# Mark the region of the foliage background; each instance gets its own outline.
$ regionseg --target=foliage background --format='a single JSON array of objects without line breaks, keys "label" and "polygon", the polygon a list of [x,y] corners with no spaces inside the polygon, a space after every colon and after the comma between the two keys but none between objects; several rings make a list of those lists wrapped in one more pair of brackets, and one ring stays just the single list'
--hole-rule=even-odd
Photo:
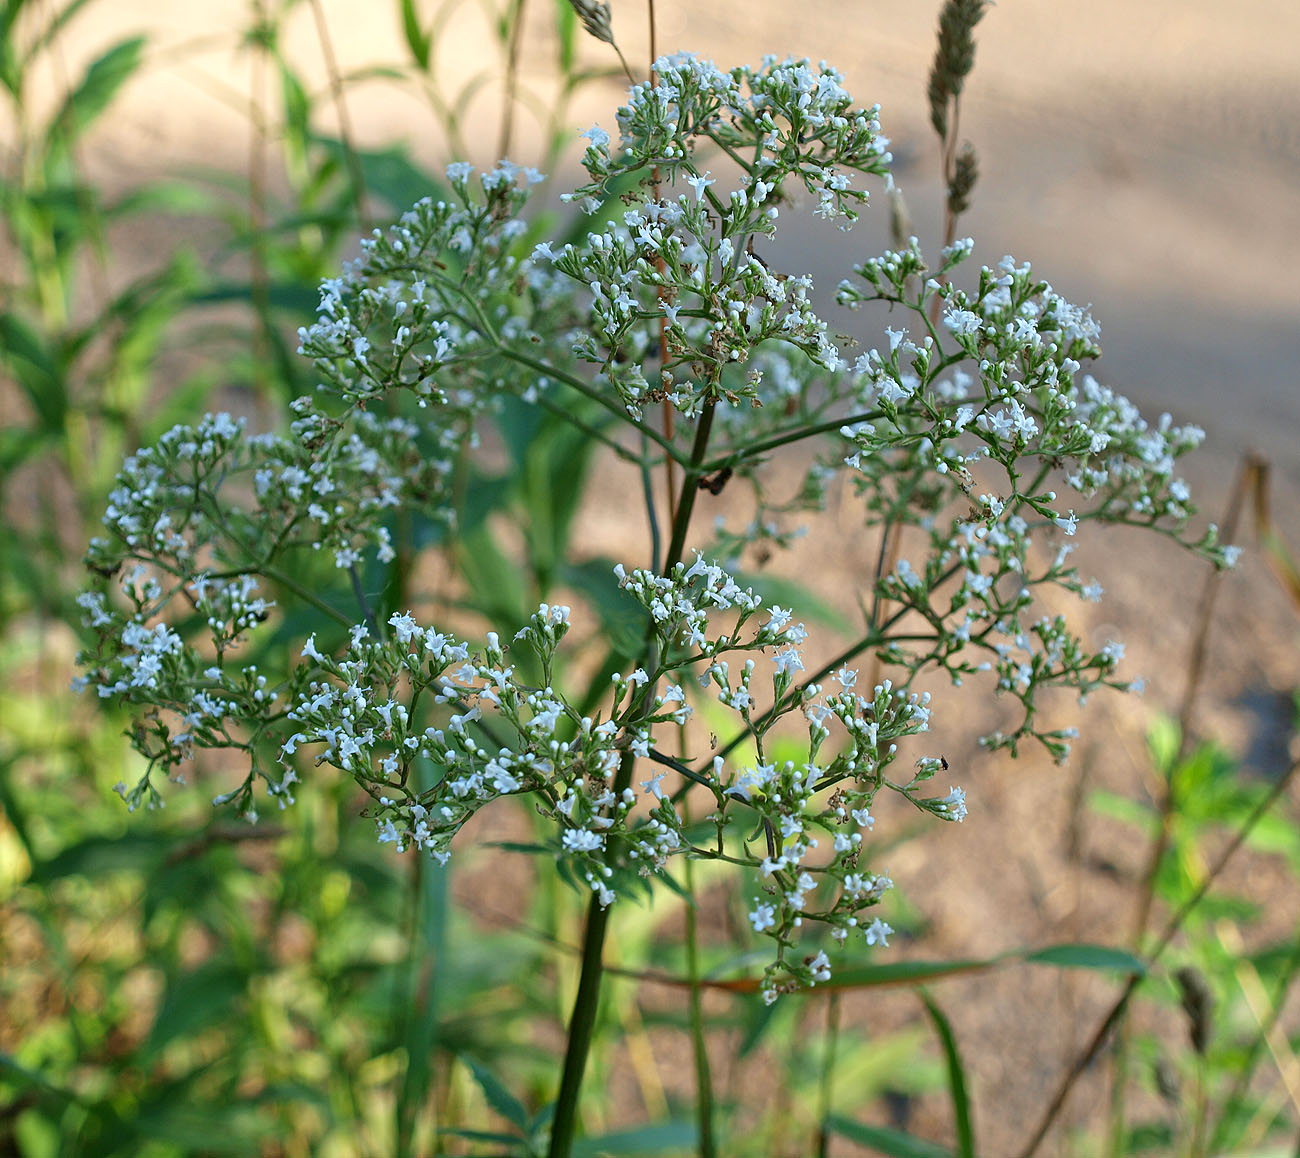
[{"label": "foliage background", "polygon": [[[211,815],[208,788],[173,790],[166,816],[128,817],[111,793],[127,754],[117,726],[70,697],[78,558],[121,452],[208,406],[268,414],[307,386],[288,337],[315,305],[315,282],[351,252],[361,215],[378,221],[419,197],[451,151],[485,163],[500,145],[510,44],[496,21],[523,11],[517,74],[537,108],[554,110],[560,50],[552,5],[449,5],[428,69],[397,5],[224,3],[193,12],[173,5],[80,5],[48,45],[30,39],[60,11],[49,3],[7,4],[1,476],[6,536],[0,560],[0,819],[0,1146],[19,1153],[424,1153],[435,1119],[527,1131],[552,1091],[553,1068],[536,1057],[557,1044],[570,993],[563,945],[577,941],[577,904],[528,861],[469,845],[450,879],[379,852],[342,785],[305,791],[295,811],[249,832]],[[1149,411],[1168,407],[1212,430],[1194,485],[1206,511],[1220,510],[1244,446],[1270,455],[1276,526],[1295,543],[1300,479],[1296,264],[1300,259],[1300,97],[1293,80],[1297,11],[1258,0],[1227,21],[1208,5],[1095,3],[1073,13],[1005,0],[983,22],[962,128],[979,146],[984,177],[964,226],[984,260],[1028,256],[1067,296],[1093,301],[1108,352],[1102,372]],[[1096,704],[1072,769],[1010,767],[970,748],[978,722],[953,723],[947,757],[965,770],[975,809],[961,833],[902,842],[887,865],[906,900],[900,958],[980,957],[1060,940],[1125,944],[1144,867],[1141,842],[1162,784],[1145,739],[1155,714],[1178,706],[1201,579],[1177,553],[1133,552],[1122,536],[1093,546],[1090,563],[1108,590],[1092,630],[1127,639],[1129,668],[1150,678],[1145,703]],[[826,1010],[810,1001],[763,1025],[741,1001],[710,999],[720,1098],[752,1153],[803,1153],[822,1108],[948,1140],[954,1129],[940,1061],[914,995],[868,990],[846,994],[834,1089],[816,1081]],[[1195,728],[1233,753],[1198,765],[1162,897],[1175,900],[1261,780],[1285,766],[1297,665],[1294,609],[1257,555],[1224,587]],[[855,92],[882,103],[917,232],[933,238],[940,216],[923,89],[938,5],[897,2],[845,16],[841,5],[717,7],[659,3],[658,44],[733,60],[775,51],[831,57]],[[1115,986],[1108,978],[1021,967],[949,981],[937,992],[963,1047],[981,1140],[988,1153],[1010,1152]],[[632,981],[615,991],[587,1123],[591,1132],[684,1119],[692,1094],[681,995]],[[1296,853],[1283,823],[1271,830],[1272,851],[1235,864],[1227,899],[1178,951],[1214,978],[1249,1041],[1239,949],[1269,986],[1292,972],[1287,946],[1297,922]],[[1132,1122],[1159,1143],[1183,1129],[1196,1085],[1171,982],[1138,1015]],[[669,950],[683,913],[663,907],[622,916],[617,949],[630,965],[681,971]],[[818,581],[818,597],[847,612],[875,545],[847,542]],[[572,162],[563,137],[546,138],[524,102],[510,132],[515,160]],[[582,83],[556,128],[611,122],[617,79]],[[617,495],[603,494],[579,515],[584,534],[616,540],[625,521]],[[781,238],[832,285],[843,262],[825,235]],[[1069,1113],[1079,1134],[1097,1136],[1108,1110],[1098,1073]],[[642,11],[629,3],[615,9],[615,32],[633,65],[647,56]],[[705,934],[737,919],[726,894],[697,879]],[[1160,1100],[1152,1077],[1159,1056],[1184,1066],[1183,1101]],[[568,72],[613,72],[602,45],[576,37]],[[888,214],[878,205],[851,237],[863,256],[882,247]],[[1256,1094],[1258,1114],[1287,1107],[1285,1073]],[[1226,1087],[1245,1064],[1234,1054],[1217,1062]],[[803,577],[796,557],[773,560],[774,573]],[[427,30],[435,8],[409,5]],[[844,539],[833,525],[812,551]]]}]

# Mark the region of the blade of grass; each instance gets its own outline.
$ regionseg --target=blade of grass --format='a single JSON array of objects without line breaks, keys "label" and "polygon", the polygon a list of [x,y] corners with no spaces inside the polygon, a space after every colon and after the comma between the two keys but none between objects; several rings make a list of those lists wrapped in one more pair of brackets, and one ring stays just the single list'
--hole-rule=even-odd
[{"label": "blade of grass", "polygon": [[950,1022],[936,1002],[924,989],[919,989],[918,994],[934,1025],[944,1051],[954,1114],[954,1125],[957,1144],[956,1155],[960,1158],[975,1158],[976,1153],[970,1103],[965,1077],[965,1073]]},{"label": "blade of grass", "polygon": [[953,1152],[939,1145],[892,1128],[870,1125],[832,1114],[827,1124],[833,1132],[849,1140],[869,1147],[892,1158],[953,1158]]}]

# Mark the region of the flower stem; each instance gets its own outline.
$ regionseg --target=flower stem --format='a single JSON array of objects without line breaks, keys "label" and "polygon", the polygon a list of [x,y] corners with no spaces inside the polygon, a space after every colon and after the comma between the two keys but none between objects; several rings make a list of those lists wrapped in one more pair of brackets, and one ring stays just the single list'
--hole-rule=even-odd
[{"label": "flower stem", "polygon": [[713,1129],[714,1099],[702,1008],[698,943],[697,915],[692,861],[689,857],[685,859],[685,881],[688,900],[685,908],[687,964],[690,981],[689,1011],[696,1084],[697,1152],[700,1158],[716,1158],[717,1152]]},{"label": "flower stem", "polygon": [[[595,1028],[603,970],[602,953],[609,920],[609,909],[601,906],[598,894],[593,893],[588,909],[582,949],[582,961],[578,987],[570,1020],[560,1086],[556,1102],[548,1158],[569,1158],[576,1132],[578,1103],[585,1067]],[[665,574],[681,559],[690,523],[701,466],[707,452],[715,404],[709,401],[701,414],[673,523],[670,545],[662,569]],[[613,784],[613,792],[617,797],[630,785],[636,758],[630,751],[624,754]],[[656,654],[658,644],[648,628],[644,653],[648,659]],[[643,700],[647,714],[653,701],[653,694],[647,694]]]},{"label": "flower stem", "polygon": [[557,1098],[548,1154],[550,1158],[568,1158],[574,1140],[577,1121],[577,1107],[586,1060],[592,1040],[598,1008],[602,971],[602,951],[608,924],[609,910],[600,906],[598,894],[594,894],[589,904],[582,950],[582,962],[578,988],[569,1024],[567,1044],[560,1088]]}]

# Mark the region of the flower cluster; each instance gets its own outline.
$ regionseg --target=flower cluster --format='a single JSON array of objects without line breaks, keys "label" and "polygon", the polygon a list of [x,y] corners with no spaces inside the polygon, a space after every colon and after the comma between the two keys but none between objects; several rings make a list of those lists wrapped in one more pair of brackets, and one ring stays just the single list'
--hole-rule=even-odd
[{"label": "flower cluster", "polygon": [[[431,445],[414,423],[353,411],[341,419],[329,418],[301,400],[288,437],[247,434],[245,421],[211,414],[194,427],[177,426],[127,460],[119,474],[103,521],[106,535],[93,541],[86,560],[97,582],[78,599],[95,644],[83,654],[80,686],[94,689],[100,698],[138,706],[144,713],[134,736],[142,753],[166,772],[190,757],[195,746],[257,749],[253,739],[272,724],[282,710],[257,665],[228,662],[250,633],[273,616],[278,602],[262,593],[267,586],[302,595],[301,587],[283,567],[285,558],[324,557],[328,567],[353,573],[364,552],[389,560],[394,553],[387,521],[394,509],[423,503],[445,511],[451,462],[422,449]],[[130,794],[131,804],[158,800],[148,774]]]},{"label": "flower cluster", "polygon": [[690,54],[674,54],[655,61],[656,83],[635,85],[617,116],[621,139],[616,153],[610,153],[610,136],[598,127],[587,133],[590,143],[582,161],[592,181],[571,196],[588,198],[593,209],[606,184],[616,176],[657,166],[670,181],[685,171],[700,189],[712,183],[692,164],[699,146],[710,141],[734,159],[746,156],[741,195],[730,200],[743,213],[774,216],[762,203],[787,200],[786,181],[797,181],[818,198],[818,215],[856,220],[855,206],[867,202],[866,191],[852,188],[853,173],[887,174],[889,141],[880,134],[879,108],[858,109],[843,86],[843,75],[825,64],[815,67],[806,59],[766,57],[760,68],[739,67],[727,72]]},{"label": "flower cluster", "polygon": [[[900,746],[929,727],[925,673],[944,673],[954,685],[981,674],[1024,709],[1019,721],[984,742],[1013,752],[1028,737],[1063,759],[1074,733],[1038,722],[1042,690],[1123,687],[1120,644],[1088,649],[1047,588],[1095,601],[1102,591],[1069,564],[1071,538],[1090,521],[1139,525],[1185,542],[1222,567],[1234,558],[1210,530],[1189,539],[1193,505],[1176,463],[1203,435],[1164,416],[1154,424],[1083,370],[1100,353],[1098,324],[1011,257],[966,278],[969,239],[943,249],[932,269],[916,240],[858,266],[837,297],[844,307],[890,311],[878,345],[836,339],[814,309],[807,271],[775,269],[764,255],[781,209],[811,197],[815,214],[849,224],[868,197],[860,178],[889,178],[877,108],[855,108],[835,70],[792,59],[724,72],[690,56],[657,61],[657,83],[635,86],[617,117],[619,140],[589,129],[579,223],[543,241],[522,216],[536,174],[505,162],[484,174],[452,164],[445,188],[363,243],[361,256],[322,286],[317,320],[299,334],[321,382],[314,396],[295,401],[284,433],[252,434],[227,414],[175,429],[125,462],[88,561],[95,583],[80,599],[87,636],[82,684],[134,713],[133,740],[149,764],[127,803],[159,802],[154,771],[172,775],[198,748],[235,749],[248,763],[245,781],[216,795],[254,817],[256,783],[286,805],[309,756],[357,781],[381,842],[445,859],[465,821],[499,798],[525,796],[553,826],[552,850],[564,874],[606,906],[638,878],[665,871],[674,856],[727,859],[754,871],[753,928],[776,944],[764,995],[829,979],[830,959],[801,943],[812,924],[883,946],[891,929],[870,912],[893,882],[867,863],[876,797],[886,788],[934,818],[959,822],[967,814],[963,789],[927,795],[944,758],[922,755],[899,777]],[[586,642],[608,647],[591,687],[570,688],[559,652],[571,615],[547,589],[561,560],[533,561],[534,596],[503,617],[482,584],[465,583],[469,607],[508,629],[475,646],[405,609],[419,559],[468,527],[452,563],[488,538],[486,510],[507,487],[479,486],[473,453],[484,426],[524,460],[536,412],[568,424],[581,451],[600,443],[634,466],[651,530],[653,563],[581,588],[607,629],[615,602],[637,623],[631,641],[594,628]],[[787,608],[765,603],[731,561],[796,543],[802,516],[822,509],[838,479],[881,552],[861,595],[865,622],[838,671],[805,672],[803,626]],[[749,523],[702,534],[691,519],[734,478],[753,492]],[[796,442],[816,448],[794,494],[772,496],[764,463]],[[706,753],[689,720],[702,696],[735,720],[735,737]],[[683,471],[669,535],[661,539],[652,475],[669,459]],[[891,674],[861,691],[852,656],[871,657]],[[703,844],[687,815],[702,800],[716,839]],[[571,494],[545,518],[559,527],[577,504]],[[530,475],[526,502],[550,498]],[[679,420],[658,424],[660,402]]]},{"label": "flower cluster", "polygon": [[[614,223],[556,255],[543,245],[538,255],[554,257],[556,269],[592,292],[594,325],[576,351],[596,366],[633,414],[664,398],[689,417],[711,400],[760,402],[755,375],[730,372],[750,365],[761,346],[788,345],[830,371],[839,367],[840,355],[810,303],[811,278],[772,273],[752,249],[755,240],[773,235],[780,206],[791,198],[787,187],[797,182],[818,198],[818,215],[852,221],[868,193],[852,186],[853,173],[886,175],[889,157],[875,109],[855,110],[837,71],[802,60],[767,58],[759,70],[739,68],[728,73],[686,54],[656,61],[657,84],[635,86],[618,115],[621,145],[611,154],[609,135],[597,127],[586,133],[590,143],[583,160],[592,182],[575,193],[595,213],[612,179],[651,171],[689,190],[667,199],[657,195],[658,181]],[[750,154],[735,189],[723,196],[711,171],[697,167],[696,146],[709,141],[731,157]],[[655,381],[644,378],[640,366],[652,337],[648,322],[661,329],[668,353]]]}]

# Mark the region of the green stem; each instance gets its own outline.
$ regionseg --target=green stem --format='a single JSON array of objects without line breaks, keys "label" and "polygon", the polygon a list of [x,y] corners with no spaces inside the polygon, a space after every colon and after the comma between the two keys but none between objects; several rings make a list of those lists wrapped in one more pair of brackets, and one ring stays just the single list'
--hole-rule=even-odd
[{"label": "green stem", "polygon": [[770,451],[820,434],[837,431],[846,425],[855,425],[862,422],[877,420],[885,416],[881,410],[873,410],[862,413],[835,418],[810,425],[803,425],[776,433],[768,438],[723,455],[703,465],[702,473],[713,473],[726,467],[734,468],[740,464],[758,457]]},{"label": "green stem", "polygon": [[578,417],[572,409],[560,405],[543,396],[535,399],[535,404],[562,419],[594,440],[600,442],[625,461],[637,467],[646,466],[646,457],[630,450],[595,426]]},{"label": "green stem", "polygon": [[681,560],[700,480],[706,472],[702,465],[706,452],[717,402],[710,400],[703,408],[692,449],[690,463],[685,471],[680,498],[674,520],[673,534],[661,572],[666,575],[675,564]]},{"label": "green stem", "polygon": [[[568,1036],[560,1088],[557,1098],[548,1158],[568,1158],[574,1141],[577,1122],[577,1107],[584,1070],[594,1031],[602,976],[602,949],[608,925],[609,909],[601,907],[598,896],[594,894],[589,904],[582,950],[582,961],[578,988],[569,1024]],[[631,757],[623,761],[630,769]]]},{"label": "green stem", "polygon": [[333,607],[285,573],[277,568],[263,565],[256,568],[259,573],[282,586],[332,619],[347,627],[351,627],[354,623],[348,617]]},{"label": "green stem", "polygon": [[717,1151],[713,1128],[714,1101],[702,1008],[697,930],[697,912],[694,901],[693,861],[688,857],[685,861],[685,882],[688,899],[685,909],[687,966],[690,983],[689,1012],[696,1084],[697,1153],[702,1158],[716,1158]]},{"label": "green stem", "polygon": [[[582,949],[582,961],[578,987],[570,1019],[560,1087],[557,1097],[548,1154],[549,1158],[569,1158],[576,1134],[578,1102],[586,1063],[594,1033],[603,973],[602,953],[609,922],[609,910],[600,905],[598,895],[594,894],[589,903]],[[701,415],[685,475],[682,494],[674,517],[670,547],[662,569],[665,574],[680,560],[688,531],[703,460],[706,454],[715,404],[709,401]],[[630,751],[625,753],[613,783],[613,792],[618,796],[630,785],[636,758]],[[644,644],[645,667],[651,671],[658,666],[655,657],[657,646],[650,625]],[[654,696],[647,687],[643,702],[643,714],[649,714]]]},{"label": "green stem", "polygon": [[670,458],[684,465],[680,451],[667,439],[657,431],[628,413],[624,407],[578,377],[570,374],[546,362],[501,344],[496,352],[507,359],[566,385],[593,400],[660,446]]},{"label": "green stem", "polygon": [[819,1103],[816,1154],[817,1158],[826,1158],[829,1144],[829,1134],[826,1124],[832,1109],[833,1082],[840,1024],[840,993],[833,991],[828,997],[826,1015],[826,1044],[819,1086]]}]

